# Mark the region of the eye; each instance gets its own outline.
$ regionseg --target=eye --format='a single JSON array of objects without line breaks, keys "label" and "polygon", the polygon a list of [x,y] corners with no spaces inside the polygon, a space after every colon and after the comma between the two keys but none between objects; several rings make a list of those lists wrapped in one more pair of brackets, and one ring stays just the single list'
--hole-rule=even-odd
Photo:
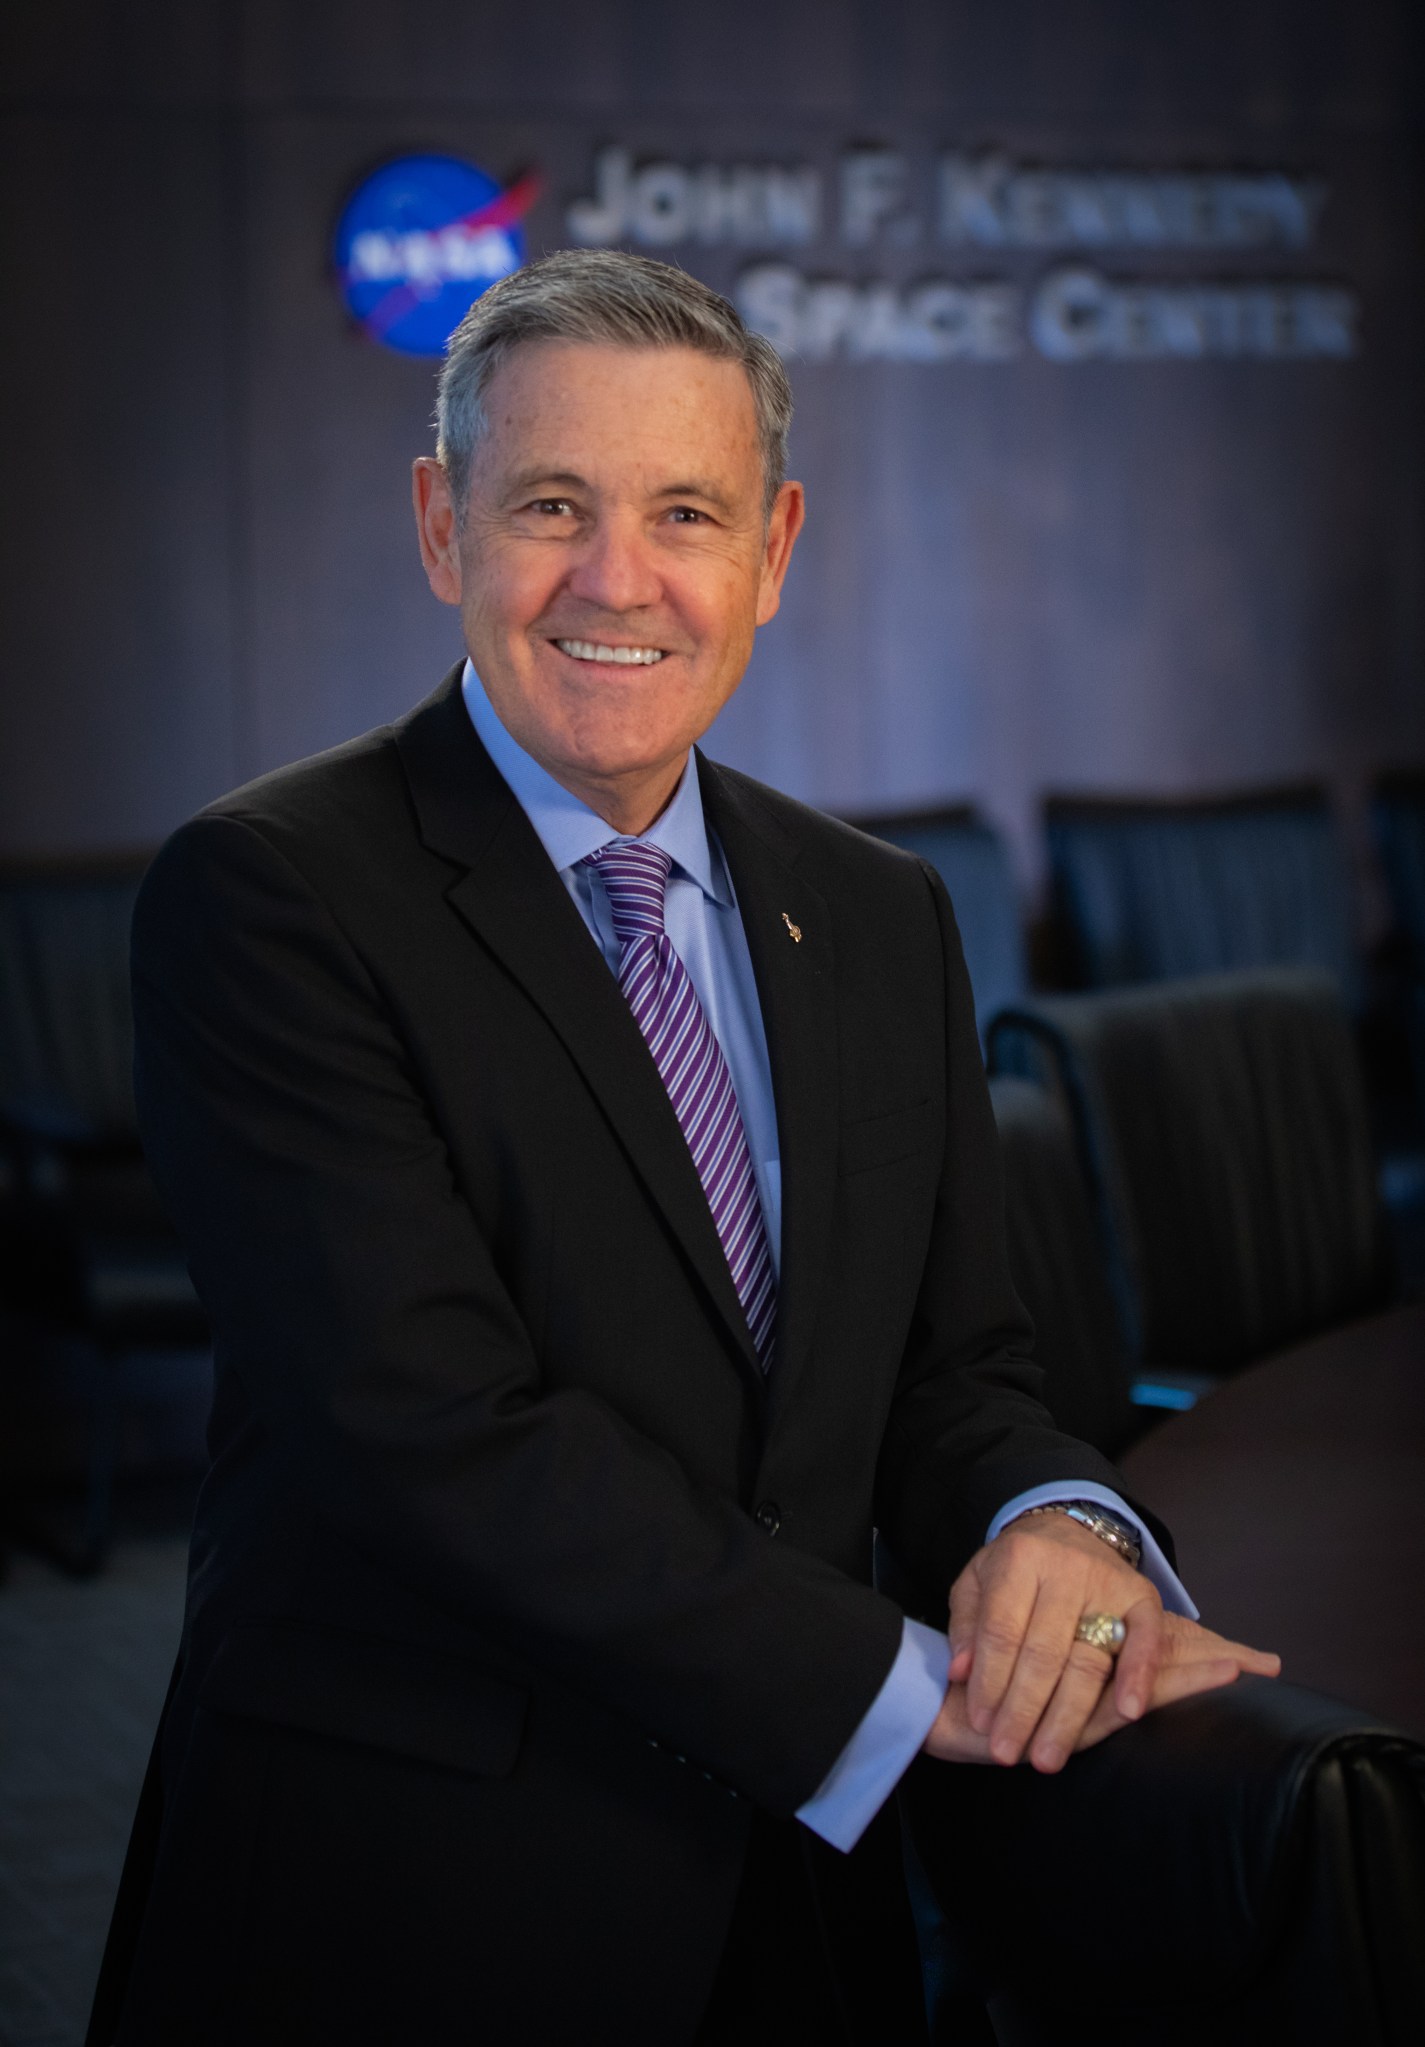
[{"label": "eye", "polygon": [[563,498],[540,498],[531,502],[527,509],[540,514],[551,516],[571,516],[574,509],[570,501]]},{"label": "eye", "polygon": [[699,524],[708,523],[708,515],[695,507],[685,506],[676,506],[671,508],[668,516],[676,524]]}]

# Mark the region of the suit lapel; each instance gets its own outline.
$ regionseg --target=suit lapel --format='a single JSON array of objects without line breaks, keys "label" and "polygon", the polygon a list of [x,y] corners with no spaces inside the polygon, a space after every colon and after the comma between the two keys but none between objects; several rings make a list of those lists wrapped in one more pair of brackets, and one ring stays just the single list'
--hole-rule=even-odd
[{"label": "suit lapel", "polygon": [[831,917],[825,900],[797,869],[799,847],[741,779],[705,761],[699,752],[699,771],[706,813],[721,841],[738,899],[758,989],[767,1037],[776,1105],[782,1177],[782,1248],[775,1361],[769,1387],[773,1417],[785,1408],[810,1353],[823,1288],[835,1195],[839,1114],[837,1019]]},{"label": "suit lapel", "polygon": [[662,1081],[624,997],[526,816],[481,744],[463,707],[458,667],[434,695],[396,727],[396,738],[425,844],[464,870],[446,890],[454,910],[518,982],[563,1042],[730,1334],[760,1393],[764,1382],[705,1194]]}]

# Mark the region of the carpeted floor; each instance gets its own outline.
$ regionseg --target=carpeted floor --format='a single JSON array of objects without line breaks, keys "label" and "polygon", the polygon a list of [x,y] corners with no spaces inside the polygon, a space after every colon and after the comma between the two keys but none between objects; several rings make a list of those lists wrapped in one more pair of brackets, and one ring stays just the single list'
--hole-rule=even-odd
[{"label": "carpeted floor", "polygon": [[141,1525],[125,1524],[105,1572],[91,1581],[77,1581],[22,1552],[11,1552],[0,1592],[0,2047],[80,2047],[130,1824],[178,1639],[186,1557],[186,1515],[175,1507]]}]

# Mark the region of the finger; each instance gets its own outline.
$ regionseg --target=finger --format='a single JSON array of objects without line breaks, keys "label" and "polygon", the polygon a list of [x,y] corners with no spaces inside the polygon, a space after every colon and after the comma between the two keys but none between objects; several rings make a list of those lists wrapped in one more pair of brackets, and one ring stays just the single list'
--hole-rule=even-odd
[{"label": "finger", "polygon": [[979,1733],[990,1733],[1018,1668],[1038,1589],[1035,1577],[1028,1569],[1006,1570],[982,1590],[982,1602],[972,1643],[973,1662],[969,1677],[967,1703],[971,1724]]},{"label": "finger", "polygon": [[[1280,1671],[1280,1658],[1273,1653],[1253,1650],[1194,1626],[1186,1636],[1178,1636],[1176,1657],[1164,1658],[1148,1708],[1155,1709],[1178,1699],[1229,1684],[1244,1672],[1274,1678]],[[1090,1720],[1077,1746],[1089,1747],[1127,1723],[1118,1710],[1115,1696],[1109,1692]]]},{"label": "finger", "polygon": [[949,1600],[948,1638],[951,1654],[949,1677],[951,1683],[962,1683],[968,1678],[973,1661],[974,1641],[981,1604],[981,1591],[973,1561],[952,1585]]},{"label": "finger", "polygon": [[1280,1656],[1274,1652],[1261,1651],[1233,1641],[1226,1641],[1223,1648],[1237,1660],[1241,1672],[1272,1677],[1279,1676],[1282,1665]]},{"label": "finger", "polygon": [[1033,1734],[1028,1749],[1028,1759],[1035,1769],[1050,1774],[1062,1768],[1072,1753],[1082,1745],[1085,1731],[1101,1705],[1114,1699],[1112,1686],[1113,1660],[1106,1651],[1076,1640],[1072,1645],[1061,1676]]},{"label": "finger", "polygon": [[1122,1615],[1127,1633],[1114,1670],[1114,1691],[1116,1704],[1124,1719],[1130,1721],[1140,1718],[1153,1694],[1164,1652],[1164,1630],[1161,1604],[1156,1596],[1145,1595],[1128,1607]]},{"label": "finger", "polygon": [[1279,1675],[1282,1663],[1279,1656],[1224,1637],[1179,1616],[1164,1616],[1164,1662],[1190,1663],[1203,1657],[1232,1656],[1243,1672],[1271,1677]]},{"label": "finger", "polygon": [[[1236,1659],[1231,1657],[1213,1657],[1161,1671],[1151,1706],[1155,1709],[1199,1692],[1231,1685],[1239,1674]],[[1128,1724],[1118,1711],[1113,1690],[1105,1690],[1099,1707],[1090,1718],[1078,1742],[1078,1751],[1090,1748]]]},{"label": "finger", "polygon": [[1221,1688],[1234,1682],[1241,1672],[1234,1657],[1213,1657],[1194,1662],[1164,1673],[1160,1682],[1159,1693],[1152,1702],[1156,1708],[1209,1690]]},{"label": "finger", "polygon": [[1075,1737],[1112,1669],[1109,1656],[1074,1640],[1081,1600],[1074,1590],[1056,1584],[1042,1586],[1023,1634],[1009,1682],[990,1729],[992,1754],[995,1760],[1009,1765],[1020,1760],[1066,1671],[1072,1667],[1075,1676],[1067,1696],[1083,1705],[1074,1727]]},{"label": "finger", "polygon": [[[1104,1730],[1134,1721],[1159,1699],[1159,1677],[1167,1646],[1165,1619],[1158,1596],[1146,1585],[1124,1610],[1126,1638],[1118,1659],[1075,1639],[1064,1674],[1032,1738],[1028,1758],[1036,1768],[1049,1773],[1061,1768],[1070,1754],[1082,1746],[1091,1719],[1102,1710]],[[1126,1680],[1120,1680],[1125,1661],[1128,1667]]]},{"label": "finger", "polygon": [[965,1709],[964,1687],[951,1685],[936,1721],[925,1738],[922,1746],[925,1753],[941,1760],[989,1764],[990,1759],[988,1740],[970,1727]]}]

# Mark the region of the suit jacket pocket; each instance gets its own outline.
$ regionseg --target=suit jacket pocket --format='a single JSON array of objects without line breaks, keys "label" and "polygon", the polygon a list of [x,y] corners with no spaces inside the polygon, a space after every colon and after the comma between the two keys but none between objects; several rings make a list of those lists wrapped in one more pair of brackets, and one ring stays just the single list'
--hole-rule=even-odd
[{"label": "suit jacket pocket", "polygon": [[850,1175],[895,1162],[921,1149],[929,1139],[930,1102],[927,1098],[885,1114],[842,1124],[840,1138],[842,1175]]},{"label": "suit jacket pocket", "polygon": [[518,1752],[527,1708],[527,1692],[458,1657],[348,1630],[284,1622],[239,1624],[223,1639],[202,1682],[198,1701],[204,1707],[374,1747],[440,1766],[483,1776],[508,1776]]}]

